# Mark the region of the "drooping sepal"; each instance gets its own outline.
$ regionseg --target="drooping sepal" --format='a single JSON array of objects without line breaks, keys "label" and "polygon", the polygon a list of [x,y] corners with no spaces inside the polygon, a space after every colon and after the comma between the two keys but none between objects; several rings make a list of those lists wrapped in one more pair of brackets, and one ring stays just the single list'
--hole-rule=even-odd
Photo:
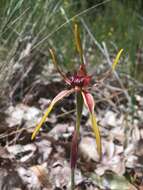
[{"label": "drooping sepal", "polygon": [[95,104],[93,96],[89,93],[85,91],[83,91],[82,94],[84,102],[89,111],[91,122],[94,134],[95,134],[96,142],[97,146],[97,150],[100,158],[101,158],[102,152],[101,140],[99,128],[97,124],[96,117],[94,111]]},{"label": "drooping sepal", "polygon": [[96,115],[94,113],[90,113],[90,117],[93,130],[94,133],[96,138],[97,150],[100,158],[101,160],[102,154],[102,149],[101,140],[99,128],[97,124]]},{"label": "drooping sepal", "polygon": [[43,124],[46,120],[46,119],[52,110],[55,104],[65,97],[66,96],[67,96],[74,92],[74,89],[70,89],[72,90],[64,90],[59,93],[52,101],[46,111],[40,122],[36,127],[32,135],[31,139],[33,140],[39,131]]}]

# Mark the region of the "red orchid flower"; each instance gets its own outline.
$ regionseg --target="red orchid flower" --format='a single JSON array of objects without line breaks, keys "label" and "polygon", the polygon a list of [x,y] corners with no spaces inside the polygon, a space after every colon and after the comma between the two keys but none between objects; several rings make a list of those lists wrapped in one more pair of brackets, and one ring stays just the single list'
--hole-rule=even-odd
[{"label": "red orchid flower", "polygon": [[[75,168],[77,156],[77,151],[78,137],[79,131],[82,112],[83,104],[84,103],[87,108],[88,109],[94,134],[96,139],[97,149],[99,156],[101,159],[102,150],[101,143],[101,139],[98,125],[97,124],[96,117],[94,112],[95,104],[94,99],[92,95],[88,90],[88,88],[91,83],[91,81],[92,77],[87,73],[84,61],[83,50],[81,44],[79,32],[77,23],[74,27],[74,32],[77,51],[79,53],[81,64],[78,71],[76,73],[69,77],[67,77],[65,73],[64,74],[57,64],[57,60],[55,55],[54,50],[51,49],[49,50],[54,64],[58,72],[71,89],[61,91],[51,102],[40,122],[36,127],[32,135],[32,140],[33,140],[39,131],[49,114],[52,110],[56,103],[58,102],[65,97],[68,96],[73,93],[76,93],[76,107],[77,112],[76,125],[72,140],[71,153],[71,168]],[[117,55],[114,62],[112,66],[112,70],[114,70],[117,63],[123,50],[121,49]]]}]

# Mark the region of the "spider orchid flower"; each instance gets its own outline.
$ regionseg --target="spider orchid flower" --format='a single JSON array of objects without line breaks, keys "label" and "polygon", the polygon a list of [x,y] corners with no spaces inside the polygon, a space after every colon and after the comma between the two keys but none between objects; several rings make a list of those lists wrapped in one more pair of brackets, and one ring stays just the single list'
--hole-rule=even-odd
[{"label": "spider orchid flower", "polygon": [[[88,75],[84,61],[83,50],[81,44],[79,32],[77,23],[74,27],[74,32],[76,47],[78,53],[80,58],[81,63],[79,68],[77,72],[72,75],[73,76],[67,77],[66,75],[59,67],[57,63],[57,60],[55,55],[54,50],[50,49],[49,51],[51,55],[54,64],[58,72],[64,80],[65,82],[69,87],[69,88],[60,92],[51,102],[40,122],[36,127],[32,135],[32,140],[33,140],[46,120],[56,103],[57,103],[65,97],[69,96],[70,94],[75,93],[76,95],[76,109],[77,113],[76,118],[76,123],[75,132],[74,130],[71,146],[71,168],[75,168],[77,158],[78,146],[78,139],[80,124],[82,113],[83,103],[86,106],[89,112],[91,123],[92,128],[95,136],[97,147],[97,151],[99,155],[99,158],[101,158],[102,152],[101,140],[99,128],[97,124],[96,117],[94,112],[95,104],[94,99],[92,95],[89,91],[88,88],[91,84],[92,76]],[[121,49],[117,55],[112,66],[112,70],[114,70],[116,65],[117,65],[118,61],[123,50]]]}]

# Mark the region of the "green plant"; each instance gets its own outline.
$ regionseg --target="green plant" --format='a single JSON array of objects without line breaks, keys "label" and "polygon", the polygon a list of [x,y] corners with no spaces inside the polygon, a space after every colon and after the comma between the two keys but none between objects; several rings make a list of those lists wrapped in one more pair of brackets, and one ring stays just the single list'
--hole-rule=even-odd
[{"label": "green plant", "polygon": [[[89,112],[90,117],[93,130],[95,135],[97,147],[97,151],[99,155],[100,160],[101,159],[102,151],[101,140],[99,128],[97,124],[96,117],[94,111],[95,104],[93,96],[90,94],[89,89],[90,83],[91,85],[92,76],[88,75],[86,70],[83,51],[81,43],[79,31],[78,26],[76,23],[74,26],[74,32],[76,47],[78,53],[80,58],[80,62],[81,62],[80,66],[76,73],[69,77],[68,78],[64,72],[60,69],[57,63],[57,60],[55,55],[54,50],[51,49],[49,50],[54,64],[58,72],[71,89],[61,91],[52,101],[43,117],[42,118],[40,122],[35,129],[32,135],[32,140],[34,139],[36,135],[39,131],[49,114],[52,110],[55,104],[65,97],[65,96],[69,96],[71,93],[75,93],[76,97],[76,126],[73,134],[71,146],[71,190],[74,190],[74,174],[77,158],[78,148],[78,144],[79,132],[82,113],[83,106],[83,102],[87,108]],[[105,78],[114,70],[116,65],[123,50],[121,49],[117,55],[114,62],[112,66],[112,70],[110,70],[106,73]]]}]

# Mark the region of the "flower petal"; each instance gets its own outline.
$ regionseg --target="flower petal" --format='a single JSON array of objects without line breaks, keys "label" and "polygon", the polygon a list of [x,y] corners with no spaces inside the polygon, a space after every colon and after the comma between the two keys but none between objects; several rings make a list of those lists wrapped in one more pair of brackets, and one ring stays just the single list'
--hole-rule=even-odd
[{"label": "flower petal", "polygon": [[42,125],[46,120],[46,119],[51,111],[52,111],[53,108],[56,103],[66,96],[67,96],[74,92],[74,89],[70,89],[72,90],[64,90],[59,93],[52,101],[45,113],[40,122],[36,127],[32,135],[31,139],[33,140],[39,131],[42,126]]},{"label": "flower petal", "polygon": [[74,26],[74,31],[75,41],[78,54],[79,53],[82,65],[83,63],[84,65],[83,51],[81,43],[80,35],[79,28],[77,23],[75,23]]},{"label": "flower petal", "polygon": [[94,113],[95,102],[94,101],[93,97],[90,93],[83,91],[82,94],[84,101],[84,102],[88,109],[89,110],[91,122],[94,133],[96,138],[97,150],[100,157],[101,159],[102,149],[101,144],[101,140],[99,128],[97,124],[96,117]]},{"label": "flower petal", "polygon": [[87,73],[85,64],[81,64],[79,69],[77,73],[78,76],[83,76],[83,77],[87,76]]},{"label": "flower petal", "polygon": [[57,59],[55,55],[55,53],[53,49],[49,49],[49,51],[51,55],[53,62],[54,65],[58,72],[62,77],[67,84],[70,84],[70,80],[66,77],[65,73],[62,72],[57,63]]},{"label": "flower petal", "polygon": [[121,49],[118,53],[112,65],[112,71],[114,71],[116,66],[118,62],[122,52],[123,52],[123,49]]}]

